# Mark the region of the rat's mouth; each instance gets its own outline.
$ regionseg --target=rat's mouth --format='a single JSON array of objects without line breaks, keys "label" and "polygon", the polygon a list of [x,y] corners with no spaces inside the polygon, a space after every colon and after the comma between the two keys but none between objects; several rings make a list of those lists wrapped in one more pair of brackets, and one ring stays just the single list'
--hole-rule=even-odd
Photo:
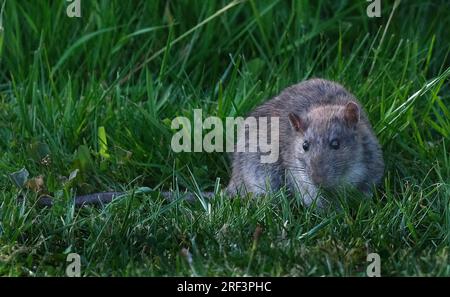
[{"label": "rat's mouth", "polygon": [[331,181],[326,179],[314,180],[313,178],[313,184],[317,187],[321,189],[327,190],[329,191],[339,186],[340,184],[340,183],[336,181]]}]

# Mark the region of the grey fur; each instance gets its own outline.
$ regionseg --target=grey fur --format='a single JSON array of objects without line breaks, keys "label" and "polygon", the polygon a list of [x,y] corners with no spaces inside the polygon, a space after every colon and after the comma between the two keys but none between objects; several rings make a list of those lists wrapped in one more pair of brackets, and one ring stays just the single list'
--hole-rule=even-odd
[{"label": "grey fur", "polygon": [[[264,164],[259,161],[261,153],[237,152],[233,153],[232,176],[226,192],[230,195],[235,195],[250,192],[257,195],[272,191],[276,191],[285,186],[291,193],[299,192],[305,205],[309,205],[317,198],[318,205],[323,205],[324,200],[318,196],[318,188],[336,189],[344,185],[352,185],[366,194],[370,194],[372,185],[379,184],[383,176],[384,166],[381,148],[366,115],[357,99],[340,85],[334,82],[322,79],[312,79],[292,86],[285,89],[277,96],[256,108],[249,116],[256,117],[279,117],[279,146],[280,156],[277,162]],[[287,116],[291,113],[295,114],[307,128],[297,131]],[[359,119],[350,119],[358,122],[354,125],[345,116],[346,111],[357,106],[359,111]],[[336,150],[331,149],[329,144],[332,139],[338,139],[340,143],[340,148]],[[306,153],[302,147],[304,140],[309,140],[310,148]],[[346,109],[348,102],[353,102],[357,105],[352,105]]]}]

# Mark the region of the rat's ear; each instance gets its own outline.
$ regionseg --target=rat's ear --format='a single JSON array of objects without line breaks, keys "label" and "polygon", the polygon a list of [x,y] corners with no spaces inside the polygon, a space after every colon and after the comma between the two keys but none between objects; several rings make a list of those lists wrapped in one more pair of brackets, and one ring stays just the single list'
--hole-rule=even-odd
[{"label": "rat's ear", "polygon": [[357,103],[351,101],[346,104],[344,112],[344,118],[346,122],[349,126],[353,126],[359,122],[360,116],[360,109]]},{"label": "rat's ear", "polygon": [[307,127],[307,123],[296,114],[291,112],[288,116],[292,127],[298,132],[304,133],[306,131]]}]

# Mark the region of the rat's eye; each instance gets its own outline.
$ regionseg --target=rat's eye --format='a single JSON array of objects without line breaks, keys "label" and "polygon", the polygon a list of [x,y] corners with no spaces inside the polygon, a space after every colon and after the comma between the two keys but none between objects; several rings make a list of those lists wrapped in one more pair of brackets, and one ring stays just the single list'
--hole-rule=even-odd
[{"label": "rat's eye", "polygon": [[339,149],[340,145],[340,144],[339,140],[335,139],[333,139],[330,143],[330,147],[335,150]]},{"label": "rat's eye", "polygon": [[309,143],[306,139],[303,143],[303,147],[304,151],[308,151],[309,149],[310,144]]}]

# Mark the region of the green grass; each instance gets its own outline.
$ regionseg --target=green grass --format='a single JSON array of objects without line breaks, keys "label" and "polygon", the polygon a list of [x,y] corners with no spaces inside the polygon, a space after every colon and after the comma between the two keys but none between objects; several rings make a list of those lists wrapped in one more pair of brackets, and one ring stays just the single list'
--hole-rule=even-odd
[{"label": "green grass", "polygon": [[[215,275],[314,276],[365,275],[367,253],[380,253],[382,275],[450,275],[450,87],[450,4],[446,1],[403,1],[394,11],[392,5],[382,0],[382,17],[370,19],[366,15],[367,1],[192,1],[88,1],[82,1],[82,18],[67,18],[65,1],[22,1],[8,0],[1,11],[0,60],[0,275],[65,275],[67,253],[77,252],[82,257],[82,275]],[[156,195],[130,195],[103,208],[74,209],[70,202],[73,195],[106,190],[133,190],[143,186],[166,189],[208,190],[227,185],[230,173],[229,156],[223,153],[173,153],[170,148],[171,135],[170,120],[177,116],[192,116],[194,108],[203,108],[203,114],[223,117],[242,115],[288,86],[311,77],[322,77],[340,82],[358,97],[367,111],[383,147],[387,170],[382,185],[371,201],[342,200],[342,210],[319,213],[306,209],[282,192],[254,201],[216,197],[209,206],[179,200],[169,203]],[[8,176],[24,167],[31,173],[28,189],[18,190]],[[35,205],[37,197],[45,192],[55,196],[56,207],[42,209]],[[16,203],[19,193],[26,197],[26,203]],[[192,256],[192,262],[181,252],[185,247]],[[75,169],[80,170],[74,179],[67,179]],[[253,237],[258,226],[263,227],[260,236]],[[45,183],[39,186],[39,175]]]}]

